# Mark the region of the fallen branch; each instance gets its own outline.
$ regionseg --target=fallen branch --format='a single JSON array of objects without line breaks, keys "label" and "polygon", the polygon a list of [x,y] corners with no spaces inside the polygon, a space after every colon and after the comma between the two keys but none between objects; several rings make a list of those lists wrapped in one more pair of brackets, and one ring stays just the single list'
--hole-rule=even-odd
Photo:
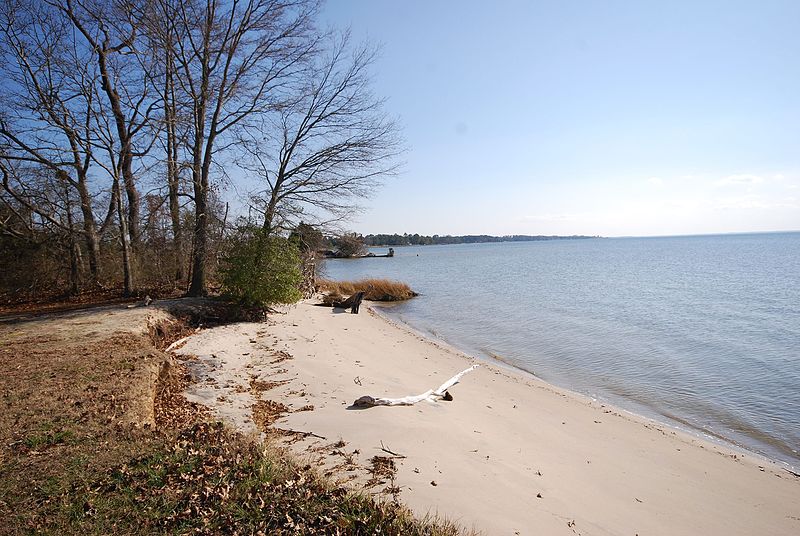
[{"label": "fallen branch", "polygon": [[404,455],[399,454],[392,451],[388,448],[384,446],[383,442],[381,440],[381,450],[397,458],[404,459],[407,457]]},{"label": "fallen branch", "polygon": [[294,430],[282,428],[274,428],[277,430],[284,433],[294,435],[299,435],[303,437],[303,438],[308,437],[314,437],[319,439],[326,440],[326,438],[312,432]]},{"label": "fallen branch", "polygon": [[434,402],[438,399],[447,399],[447,389],[458,383],[461,377],[465,374],[479,367],[480,365],[476,364],[471,367],[457,374],[448,380],[435,390],[430,390],[419,395],[400,398],[387,398],[375,397],[368,395],[363,396],[354,401],[353,407],[369,407],[381,405],[392,406],[413,405],[423,400]]}]

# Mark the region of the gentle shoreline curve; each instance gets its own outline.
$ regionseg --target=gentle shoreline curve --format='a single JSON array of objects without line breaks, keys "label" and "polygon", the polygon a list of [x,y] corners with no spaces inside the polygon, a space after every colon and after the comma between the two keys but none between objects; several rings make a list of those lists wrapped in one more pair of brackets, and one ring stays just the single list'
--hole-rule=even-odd
[{"label": "gentle shoreline curve", "polygon": [[[489,534],[796,534],[800,529],[800,479],[774,464],[659,424],[546,383],[524,373],[471,358],[425,338],[366,308],[360,315],[338,313],[303,302],[272,318],[269,325],[242,325],[225,336],[239,338],[239,347],[231,347],[230,339],[217,341],[213,328],[188,349],[203,360],[201,353],[230,347],[242,370],[261,379],[290,381],[264,395],[295,408],[313,406],[313,411],[295,411],[277,422],[277,426],[324,436],[326,441],[310,437],[293,445],[311,460],[324,444],[341,439],[348,451],[357,451],[361,461],[385,454],[383,447],[406,457],[394,459],[398,469],[391,484],[400,488],[399,498],[419,514],[438,513]],[[346,409],[359,396],[403,397],[429,390],[476,361],[482,365],[451,389],[455,401],[357,410]],[[267,352],[285,351],[292,358],[267,367]],[[244,356],[242,341],[263,351]],[[223,369],[228,356],[213,365]]]},{"label": "gentle shoreline curve", "polygon": [[480,362],[489,363],[515,374],[538,381],[565,391],[570,394],[612,408],[616,411],[625,413],[636,419],[647,421],[655,425],[670,429],[733,451],[737,454],[753,457],[762,463],[773,464],[792,473],[800,473],[800,466],[778,459],[774,459],[766,454],[759,452],[711,430],[697,427],[690,422],[675,415],[665,414],[652,407],[639,402],[625,404],[625,400],[617,400],[600,396],[596,397],[572,387],[548,380],[525,368],[515,364],[502,356],[488,351],[471,353],[468,349],[460,348],[444,339],[437,333],[418,328],[400,318],[393,317],[390,311],[395,304],[371,304],[372,310],[385,321],[416,336],[426,339],[432,344],[454,353],[463,355],[466,359],[475,359]]}]

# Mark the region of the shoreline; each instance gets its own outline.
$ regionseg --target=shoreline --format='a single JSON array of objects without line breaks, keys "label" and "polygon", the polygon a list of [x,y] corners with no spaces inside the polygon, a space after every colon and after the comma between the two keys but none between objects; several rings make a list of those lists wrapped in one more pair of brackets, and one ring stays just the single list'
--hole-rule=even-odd
[{"label": "shoreline", "polygon": [[432,344],[462,355],[467,359],[474,359],[497,366],[565,391],[573,396],[581,397],[594,402],[611,406],[636,418],[650,422],[656,425],[665,426],[690,436],[734,451],[743,455],[748,455],[767,463],[774,464],[792,474],[800,473],[800,460],[793,463],[764,454],[717,433],[694,426],[687,420],[682,420],[677,416],[671,417],[646,404],[627,399],[623,396],[617,396],[617,400],[588,394],[568,385],[561,385],[539,376],[532,372],[514,364],[500,355],[489,352],[472,352],[446,340],[439,334],[420,329],[401,319],[392,317],[388,312],[395,304],[370,303],[369,307],[381,318],[397,328],[426,339]]},{"label": "shoreline", "polygon": [[[216,385],[203,380],[204,402],[233,425],[253,426],[254,401],[241,388],[249,382],[270,382],[275,385],[261,395],[285,405],[288,413],[270,425],[293,433],[286,440],[297,455],[330,476],[369,493],[399,498],[419,515],[437,514],[490,534],[778,534],[796,534],[800,528],[800,480],[777,465],[553,385],[520,370],[471,357],[414,332],[368,307],[356,316],[302,302],[271,318],[267,324],[240,324],[209,329],[193,337],[181,351],[198,356],[193,366],[204,366]],[[424,393],[475,362],[482,365],[449,390],[454,401],[354,410],[353,401],[364,395],[393,398]],[[392,471],[380,473],[376,460],[390,465]]]}]

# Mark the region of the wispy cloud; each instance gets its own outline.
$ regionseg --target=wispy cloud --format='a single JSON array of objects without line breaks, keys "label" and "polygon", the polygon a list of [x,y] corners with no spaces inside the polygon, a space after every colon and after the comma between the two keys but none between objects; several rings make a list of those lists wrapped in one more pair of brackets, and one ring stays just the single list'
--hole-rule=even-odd
[{"label": "wispy cloud", "polygon": [[658,177],[651,177],[647,179],[646,178],[646,182],[651,185],[660,187],[664,185],[664,181],[662,178]]},{"label": "wispy cloud", "polygon": [[723,178],[714,182],[715,186],[747,185],[753,185],[763,183],[764,179],[762,176],[750,174],[735,174]]}]

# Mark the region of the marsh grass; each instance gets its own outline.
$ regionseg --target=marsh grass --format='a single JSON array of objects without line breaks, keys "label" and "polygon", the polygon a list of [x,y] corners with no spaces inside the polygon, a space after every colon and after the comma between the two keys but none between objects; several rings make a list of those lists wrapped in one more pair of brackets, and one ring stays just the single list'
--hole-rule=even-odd
[{"label": "marsh grass", "polygon": [[418,296],[406,283],[385,279],[370,278],[350,282],[346,281],[318,280],[318,288],[325,296],[324,303],[330,303],[348,297],[357,292],[365,291],[364,299],[372,301],[402,301]]}]

